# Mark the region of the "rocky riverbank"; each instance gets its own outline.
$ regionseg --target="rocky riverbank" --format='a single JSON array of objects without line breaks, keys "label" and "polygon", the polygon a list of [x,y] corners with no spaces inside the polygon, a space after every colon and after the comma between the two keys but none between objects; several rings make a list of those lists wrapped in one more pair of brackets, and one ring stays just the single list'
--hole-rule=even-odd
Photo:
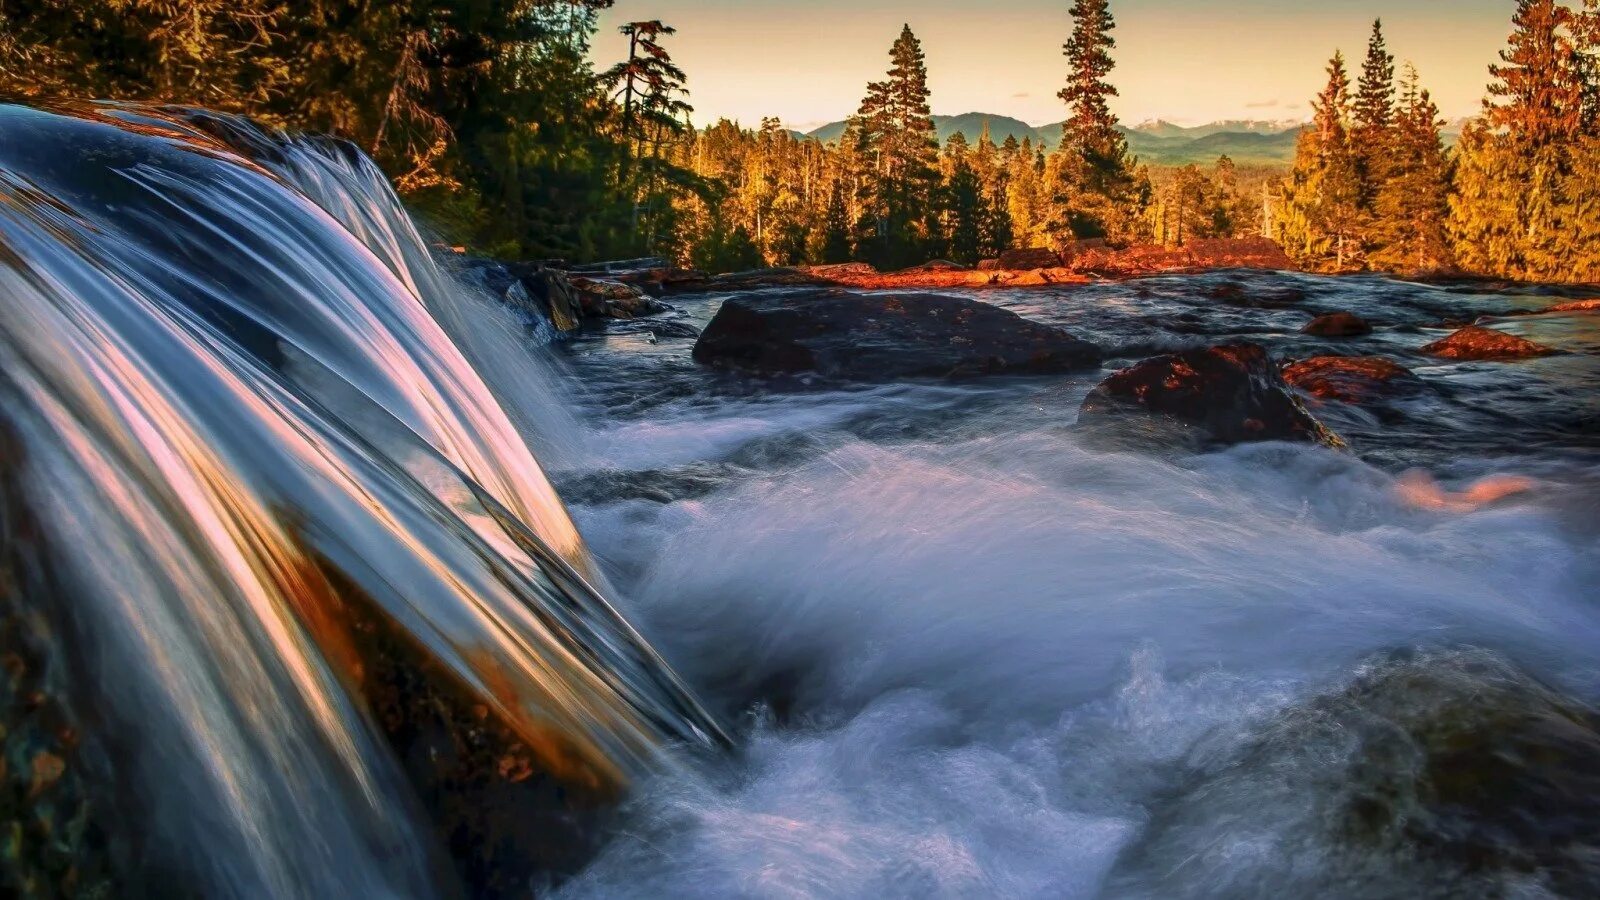
[{"label": "rocky riverbank", "polygon": [[1278,245],[1264,238],[1195,240],[1181,247],[1147,246],[1113,248],[1100,241],[1078,241],[1061,250],[1031,249],[1011,251],[972,267],[937,260],[904,270],[884,272],[866,263],[781,267],[717,274],[672,266],[664,259],[654,257],[573,266],[563,261],[508,262],[456,254],[451,261],[464,279],[503,299],[507,304],[550,323],[552,340],[577,330],[584,320],[629,320],[668,311],[659,298],[675,295],[734,292],[787,287],[838,287],[865,290],[907,290],[1038,287],[1089,283],[1097,280],[1227,269],[1289,271],[1295,266]]}]

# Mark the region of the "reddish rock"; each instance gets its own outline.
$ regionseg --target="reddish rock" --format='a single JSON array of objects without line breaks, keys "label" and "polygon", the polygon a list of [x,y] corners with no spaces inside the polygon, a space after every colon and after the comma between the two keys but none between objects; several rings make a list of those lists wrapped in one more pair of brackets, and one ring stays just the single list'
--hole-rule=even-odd
[{"label": "reddish rock", "polygon": [[1007,250],[998,257],[996,269],[1018,271],[1060,267],[1063,261],[1061,255],[1052,250],[1041,248]]},{"label": "reddish rock", "polygon": [[1560,303],[1548,308],[1545,312],[1567,312],[1590,311],[1600,311],[1600,298],[1590,298]]},{"label": "reddish rock", "polygon": [[901,270],[893,274],[902,275],[954,272],[965,272],[972,271],[972,267],[965,266],[945,260],[933,260],[926,263]]},{"label": "reddish rock", "polygon": [[846,277],[866,277],[877,276],[881,274],[875,267],[870,264],[862,262],[842,263],[804,267],[801,271],[818,278],[828,279]]},{"label": "reddish rock", "polygon": [[1083,404],[1080,421],[1091,424],[1142,413],[1173,420],[1195,428],[1211,443],[1227,444],[1275,440],[1316,443],[1342,448],[1343,442],[1307,411],[1261,346],[1245,342],[1153,357],[1113,374],[1093,390]]},{"label": "reddish rock", "polygon": [[690,292],[703,289],[711,276],[704,272],[698,270],[673,267],[660,267],[615,276],[616,281],[639,286],[648,290],[654,290],[660,293],[680,292]]},{"label": "reddish rock", "polygon": [[1449,359],[1466,360],[1497,360],[1529,358],[1553,354],[1553,350],[1528,340],[1499,331],[1478,326],[1468,326],[1457,331],[1445,338],[1424,346],[1422,352]]},{"label": "reddish rock", "polygon": [[1384,357],[1353,357],[1319,356],[1293,363],[1282,370],[1283,378],[1294,387],[1314,397],[1358,404],[1393,397],[1417,393],[1425,388],[1424,382],[1408,369]]},{"label": "reddish rock", "polygon": [[1291,271],[1297,268],[1279,244],[1267,238],[1259,237],[1233,238],[1199,239],[1188,242],[1186,246],[1196,268],[1209,269],[1238,268]]},{"label": "reddish rock", "polygon": [[966,298],[924,294],[862,295],[835,289],[777,295],[736,297],[724,303],[693,349],[693,359],[704,364],[766,375],[813,372],[830,377],[871,380],[918,376],[961,377],[995,374],[1047,374],[1096,367],[1101,359],[1098,349],[1060,329],[1028,320],[1007,310]]},{"label": "reddish rock", "polygon": [[1373,328],[1367,321],[1350,312],[1341,311],[1316,317],[1302,329],[1303,333],[1314,336],[1334,338],[1364,336],[1372,333]]},{"label": "reddish rock", "polygon": [[1181,246],[1139,245],[1118,249],[1108,247],[1102,242],[1077,242],[1067,254],[1069,267],[1080,272],[1091,272],[1112,277],[1131,277],[1176,272],[1237,268],[1250,269],[1293,270],[1295,266],[1278,244],[1263,238],[1207,239],[1191,240]]}]

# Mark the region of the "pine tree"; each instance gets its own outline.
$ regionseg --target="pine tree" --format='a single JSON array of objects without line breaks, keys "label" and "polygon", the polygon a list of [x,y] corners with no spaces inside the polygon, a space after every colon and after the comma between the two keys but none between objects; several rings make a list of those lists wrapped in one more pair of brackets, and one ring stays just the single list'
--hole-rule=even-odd
[{"label": "pine tree", "polygon": [[1342,271],[1357,263],[1358,235],[1364,230],[1360,206],[1360,179],[1350,140],[1351,97],[1349,81],[1342,54],[1336,52],[1328,67],[1328,83],[1314,102],[1315,121],[1301,133],[1294,168],[1284,187],[1278,224],[1280,240],[1291,257],[1301,264],[1315,268]]},{"label": "pine tree", "polygon": [[1420,87],[1416,69],[1408,64],[1401,81],[1400,97],[1391,144],[1392,160],[1387,180],[1381,185],[1375,203],[1377,219],[1374,230],[1374,249],[1369,260],[1374,268],[1409,273],[1428,273],[1442,271],[1450,266],[1447,227],[1450,174],[1441,136],[1439,113],[1428,92]]},{"label": "pine tree", "polygon": [[1565,185],[1561,217],[1568,225],[1567,239],[1569,246],[1567,279],[1586,282],[1600,280],[1600,0],[1584,0],[1581,8],[1574,13],[1570,29],[1576,54],[1576,66],[1582,97],[1580,120],[1580,137],[1569,148],[1570,171]]},{"label": "pine tree", "polygon": [[820,262],[828,264],[841,263],[849,260],[852,256],[851,229],[845,195],[844,181],[840,180],[835,182],[829,198],[824,229],[824,237],[820,252]]},{"label": "pine tree", "polygon": [[964,135],[958,132],[947,141],[944,158],[946,178],[944,193],[945,213],[944,232],[948,237],[949,260],[968,265],[974,265],[980,258],[984,212],[984,201],[981,182],[971,165],[970,152]]},{"label": "pine tree", "polygon": [[1045,163],[1042,154],[1035,149],[1030,138],[1025,138],[1012,158],[1007,185],[1007,208],[1014,230],[1014,245],[1023,248],[1040,248],[1048,246],[1050,239],[1050,216],[1048,199],[1044,184]]},{"label": "pine tree", "polygon": [[[993,258],[1012,247],[1013,229],[1008,206],[1008,186],[1009,174],[1003,152],[996,148],[986,121],[972,160],[973,169],[979,180],[981,193],[979,259]],[[1008,136],[1008,141],[1015,147],[1014,136]]]},{"label": "pine tree", "polygon": [[1238,172],[1236,163],[1225,153],[1215,163],[1211,180],[1213,184],[1209,231],[1213,237],[1236,237],[1242,228],[1249,229],[1248,221],[1253,219],[1251,208],[1239,194]]},{"label": "pine tree", "polygon": [[1394,57],[1388,52],[1380,21],[1375,20],[1352,108],[1351,142],[1360,182],[1360,202],[1364,211],[1371,212],[1382,185],[1388,176],[1386,168],[1391,149],[1389,143],[1394,116]]},{"label": "pine tree", "polygon": [[1571,177],[1579,167],[1573,153],[1583,142],[1585,98],[1583,52],[1572,42],[1572,11],[1552,0],[1518,0],[1508,44],[1491,73],[1482,126],[1463,137],[1458,152],[1459,184],[1451,206],[1451,231],[1458,258],[1475,271],[1538,280],[1570,278],[1578,258],[1593,252],[1572,242],[1578,224],[1568,218],[1574,212]]},{"label": "pine tree", "polygon": [[923,261],[941,249],[938,164],[939,148],[931,115],[925,58],[919,42],[907,24],[891,49],[891,67],[886,81],[871,83],[850,129],[862,167],[858,200],[861,208],[857,244],[858,253],[883,268],[896,268]]},{"label": "pine tree", "polygon": [[1570,143],[1582,129],[1584,90],[1579,55],[1566,30],[1573,22],[1572,11],[1552,0],[1518,0],[1508,47],[1500,53],[1501,63],[1489,67],[1492,78],[1485,103],[1485,121],[1491,129],[1506,131],[1521,147],[1538,149]]},{"label": "pine tree", "polygon": [[1140,188],[1129,159],[1126,140],[1108,103],[1118,92],[1107,80],[1115,64],[1110,52],[1116,45],[1110,33],[1116,25],[1106,0],[1075,0],[1070,11],[1075,23],[1072,34],[1062,49],[1069,62],[1068,84],[1057,94],[1069,107],[1069,116],[1063,127],[1060,159],[1052,188],[1055,195],[1057,229],[1073,237],[1106,237],[1120,242],[1132,239],[1144,214]]}]

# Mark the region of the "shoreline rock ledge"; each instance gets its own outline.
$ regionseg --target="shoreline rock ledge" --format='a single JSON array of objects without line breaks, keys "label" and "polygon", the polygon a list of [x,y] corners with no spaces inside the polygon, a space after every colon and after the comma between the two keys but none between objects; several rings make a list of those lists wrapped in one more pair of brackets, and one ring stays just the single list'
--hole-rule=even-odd
[{"label": "shoreline rock ledge", "polygon": [[829,378],[876,381],[905,377],[961,378],[1000,374],[1029,375],[1060,373],[1098,367],[1103,356],[1097,347],[1058,328],[1028,320],[1008,310],[968,298],[928,294],[863,295],[833,288],[735,297],[725,301],[692,350],[694,360],[705,365],[760,375],[780,375],[810,372]]}]

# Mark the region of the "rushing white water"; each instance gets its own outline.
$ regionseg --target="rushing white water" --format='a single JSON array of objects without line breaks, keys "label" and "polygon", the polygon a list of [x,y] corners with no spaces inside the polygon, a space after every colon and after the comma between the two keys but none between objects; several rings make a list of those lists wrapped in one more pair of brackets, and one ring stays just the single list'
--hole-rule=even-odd
[{"label": "rushing white water", "polygon": [[[1362,346],[1416,367],[1429,389],[1391,408],[1318,407],[1356,452],[1266,444],[1201,455],[1106,449],[1073,427],[1092,376],[955,384],[919,383],[781,393],[696,370],[683,338],[640,340],[637,322],[580,343],[571,380],[546,367],[520,324],[445,277],[371,162],[339,144],[263,134],[243,121],[189,112],[90,106],[64,115],[0,107],[0,507],[2,583],[51,587],[0,604],[45,618],[91,683],[76,688],[139,822],[141,887],[218,897],[522,895],[582,857],[514,859],[593,824],[557,801],[636,788],[595,859],[552,892],[569,897],[1564,896],[1600,891],[1600,656],[1600,434],[1594,427],[1596,316],[1529,316],[1504,322],[1567,352],[1528,364],[1439,363],[1415,353],[1438,320],[1532,311],[1537,295],[1303,276],[1233,274],[984,296],[1131,354],[1248,334],[1285,353],[1325,352],[1297,332],[1312,309],[1351,308],[1385,325]],[[663,747],[717,745],[720,728],[695,695],[740,723],[737,754],[661,756]],[[414,708],[463,698],[465,718],[418,721]],[[492,812],[493,837],[444,822]],[[576,497],[576,528],[544,472]],[[682,315],[702,322],[716,299],[698,299]]]},{"label": "rushing white water", "polygon": [[425,896],[454,891],[377,719],[406,715],[404,693],[393,710],[371,708],[388,686],[368,682],[379,665],[426,665],[442,696],[458,690],[573,793],[607,794],[658,765],[664,744],[714,742],[718,728],[603,597],[583,542],[497,394],[534,371],[514,361],[507,322],[443,276],[376,169],[335,143],[273,139],[242,122],[177,112],[89,106],[68,116],[3,106],[0,127],[0,415],[15,456],[5,459],[6,488],[29,508],[39,542],[9,547],[26,567],[48,571],[62,593],[9,599],[56,622],[69,658],[87,662],[96,714],[116,730],[107,737],[155,864],[183,876],[183,890],[218,896]]},{"label": "rushing white water", "polygon": [[[1600,696],[1600,535],[1592,470],[1503,457],[1455,462],[1466,474],[1439,482],[1418,471],[1399,476],[1333,451],[1270,444],[1193,457],[1087,448],[1070,425],[1088,382],[950,387],[918,386],[670,403],[603,429],[596,438],[599,463],[639,472],[711,474],[673,499],[594,499],[578,516],[598,555],[628,573],[637,615],[685,677],[734,710],[762,701],[739,766],[658,779],[635,804],[630,826],[565,895],[822,897],[1307,896],[1497,895],[1514,889],[1502,880],[1464,885],[1375,854],[1354,865],[1303,810],[1340,799],[1309,772],[1285,770],[1286,788],[1248,779],[1212,803],[1192,801],[1197,836],[1140,851],[1159,818],[1198,770],[1245,744],[1277,716],[1343,684],[1372,656],[1407,647],[1488,646],[1584,699]],[[1531,875],[1515,888],[1533,897],[1551,892]],[[1344,765],[1333,749],[1313,747],[1327,767]],[[1531,477],[1482,482],[1496,473],[1521,470]],[[597,351],[593,368],[617,362]]]}]

